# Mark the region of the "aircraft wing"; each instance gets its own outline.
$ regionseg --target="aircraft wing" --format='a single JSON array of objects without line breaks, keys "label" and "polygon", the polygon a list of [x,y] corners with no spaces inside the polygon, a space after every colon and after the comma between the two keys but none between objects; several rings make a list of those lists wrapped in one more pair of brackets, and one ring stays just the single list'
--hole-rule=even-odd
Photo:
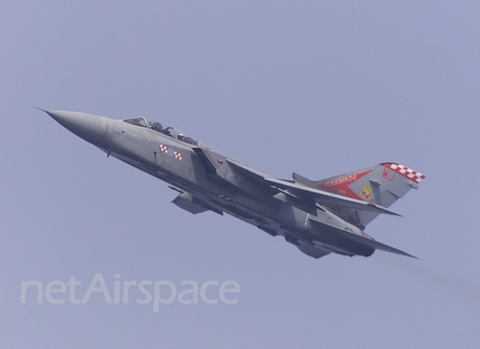
[{"label": "aircraft wing", "polygon": [[265,181],[276,187],[283,189],[299,197],[304,196],[308,198],[313,198],[318,204],[333,205],[337,205],[364,211],[400,216],[400,215],[380,205],[351,198],[337,194],[332,193],[318,189],[310,188],[299,185],[296,183],[292,183],[273,178],[265,178]]},{"label": "aircraft wing", "polygon": [[236,170],[247,176],[252,180],[258,182],[262,182],[277,190],[279,192],[289,195],[293,198],[299,200],[304,200],[308,204],[312,199],[317,203],[321,205],[337,205],[364,211],[400,216],[400,215],[380,205],[360,200],[325,191],[300,185],[296,183],[273,178],[251,169],[231,159],[227,159],[227,162]]},{"label": "aircraft wing", "polygon": [[227,163],[235,170],[246,176],[246,177],[255,182],[264,183],[265,183],[265,178],[268,177],[264,174],[258,171],[252,169],[238,162],[231,159],[226,159]]}]

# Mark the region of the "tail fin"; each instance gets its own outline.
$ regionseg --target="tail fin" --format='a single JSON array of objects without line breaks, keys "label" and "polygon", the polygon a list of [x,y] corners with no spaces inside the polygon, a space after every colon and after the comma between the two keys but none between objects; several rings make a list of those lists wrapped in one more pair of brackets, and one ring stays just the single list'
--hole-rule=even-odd
[{"label": "tail fin", "polygon": [[[295,173],[292,175],[296,183],[310,187],[323,190],[342,195],[352,198],[374,203],[387,208],[397,200],[402,197],[411,189],[417,189],[419,184],[425,177],[423,174],[396,163],[383,163],[372,167],[318,181],[312,181]],[[332,207],[328,207],[336,212],[340,217],[362,228],[362,229],[378,215],[378,213],[360,211],[349,208]]]}]

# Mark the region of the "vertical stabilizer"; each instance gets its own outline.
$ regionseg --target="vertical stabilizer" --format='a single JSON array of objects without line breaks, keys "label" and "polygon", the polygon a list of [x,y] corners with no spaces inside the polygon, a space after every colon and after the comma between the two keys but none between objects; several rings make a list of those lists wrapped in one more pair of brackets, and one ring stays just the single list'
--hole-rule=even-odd
[{"label": "vertical stabilizer", "polygon": [[[413,170],[405,166],[395,163],[383,163],[372,167],[318,181],[312,181],[295,173],[293,175],[294,180],[298,183],[306,186],[346,196],[347,197],[374,203],[387,208],[413,188],[417,190],[419,183],[426,177],[421,173]],[[379,213],[361,211],[344,207],[326,206],[335,212],[342,218],[362,228],[376,217]]]}]

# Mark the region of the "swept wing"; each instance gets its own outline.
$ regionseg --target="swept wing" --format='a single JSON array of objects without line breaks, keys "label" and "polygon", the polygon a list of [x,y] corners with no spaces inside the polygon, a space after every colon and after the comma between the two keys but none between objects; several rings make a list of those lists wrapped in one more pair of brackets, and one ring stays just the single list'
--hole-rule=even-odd
[{"label": "swept wing", "polygon": [[233,160],[229,159],[227,161],[234,168],[253,180],[256,181],[262,181],[278,191],[287,195],[291,195],[295,198],[306,201],[308,203],[312,198],[317,204],[324,205],[338,205],[359,210],[371,212],[388,214],[393,215],[400,216],[400,215],[386,208],[374,203],[363,201],[322,190],[303,186],[294,182],[290,182],[283,180],[273,178],[251,169]]}]

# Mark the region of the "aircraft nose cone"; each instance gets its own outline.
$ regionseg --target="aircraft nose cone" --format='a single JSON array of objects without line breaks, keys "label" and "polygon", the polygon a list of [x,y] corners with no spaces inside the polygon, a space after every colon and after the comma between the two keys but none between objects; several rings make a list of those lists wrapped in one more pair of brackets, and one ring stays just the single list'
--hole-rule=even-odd
[{"label": "aircraft nose cone", "polygon": [[45,112],[55,120],[70,131],[88,142],[95,144],[102,138],[106,130],[106,122],[105,118],[97,115],[85,113],[69,111],[51,110]]}]

